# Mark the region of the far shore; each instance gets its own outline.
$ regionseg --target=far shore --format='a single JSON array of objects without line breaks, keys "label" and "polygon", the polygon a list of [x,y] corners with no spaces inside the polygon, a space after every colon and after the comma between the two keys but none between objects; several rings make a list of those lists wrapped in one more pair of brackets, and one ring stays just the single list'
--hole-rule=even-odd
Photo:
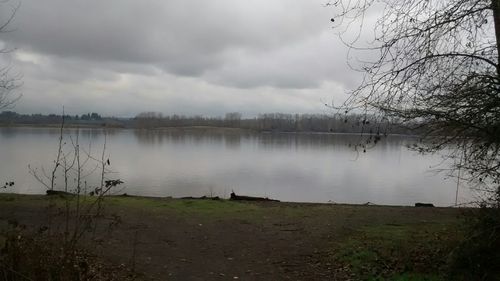
[{"label": "far shore", "polygon": [[[358,132],[333,132],[311,131],[279,131],[259,130],[242,128],[228,127],[204,126],[187,126],[165,127],[142,128],[128,127],[110,124],[96,125],[98,124],[73,124],[69,123],[64,125],[64,128],[76,129],[80,128],[85,129],[108,129],[127,130],[150,131],[160,131],[183,132],[187,132],[191,131],[196,132],[232,133],[252,133],[293,134],[316,135],[371,135],[365,131],[364,133]],[[60,128],[62,124],[4,124],[0,123],[0,128]],[[411,134],[400,134],[390,133],[386,136],[398,136],[416,138],[420,137],[419,135]]]}]

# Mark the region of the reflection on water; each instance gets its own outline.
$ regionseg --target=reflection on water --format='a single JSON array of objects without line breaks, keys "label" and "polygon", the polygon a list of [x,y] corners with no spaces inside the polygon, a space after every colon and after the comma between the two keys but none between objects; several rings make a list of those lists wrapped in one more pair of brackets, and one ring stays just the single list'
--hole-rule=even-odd
[{"label": "reflection on water", "polygon": [[[432,202],[438,205],[450,205],[454,203],[456,182],[429,171],[429,167],[439,164],[442,159],[436,155],[420,155],[405,148],[415,142],[412,138],[397,136],[387,137],[366,153],[354,151],[353,145],[361,142],[360,135],[306,134],[281,134],[199,130],[184,131],[176,130],[121,130],[79,129],[79,137],[82,144],[92,143],[93,151],[98,151],[107,135],[107,153],[111,159],[112,167],[117,173],[111,176],[125,181],[125,193],[154,196],[190,196],[215,195],[227,197],[232,190],[241,194],[256,196],[266,196],[286,201],[327,202],[393,204],[408,205],[417,202]],[[0,180],[16,180],[16,192],[43,193],[43,189],[28,173],[27,165],[49,167],[57,151],[57,140],[59,132],[58,128],[0,128]],[[469,200],[471,195],[464,189],[460,191],[462,201]],[[77,129],[66,129],[65,134],[75,136]],[[89,176],[88,183],[97,179]]]},{"label": "reflection on water", "polygon": [[[196,144],[209,142],[223,144],[228,147],[238,148],[243,143],[253,142],[265,147],[279,147],[283,146],[294,147],[324,147],[345,149],[338,146],[346,146],[351,147],[355,144],[366,141],[366,136],[347,134],[324,134],[320,133],[316,134],[292,133],[251,133],[228,132],[198,131],[194,130],[190,131],[168,130],[135,130],[134,134],[140,144],[145,145],[152,145],[161,144],[166,142],[173,143],[189,143]],[[394,136],[389,136],[381,141],[378,145],[378,149],[390,149],[397,146],[406,145],[415,141],[415,139],[410,137]]]}]

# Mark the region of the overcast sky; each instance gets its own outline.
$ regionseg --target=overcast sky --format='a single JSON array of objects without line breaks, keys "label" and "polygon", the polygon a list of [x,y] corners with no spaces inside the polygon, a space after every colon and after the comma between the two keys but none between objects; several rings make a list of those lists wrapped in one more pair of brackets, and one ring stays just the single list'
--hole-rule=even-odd
[{"label": "overcast sky", "polygon": [[[10,26],[11,32],[0,34],[1,45],[16,49],[8,63],[23,76],[22,97],[13,110],[23,113],[56,113],[61,111],[63,104],[68,114],[98,112],[104,115],[133,116],[144,111],[156,111],[165,114],[199,114],[218,117],[229,111],[240,111],[247,117],[266,112],[307,113],[326,113],[325,103],[333,100],[337,103],[345,99],[347,89],[353,88],[359,81],[359,75],[348,68],[346,61],[346,48],[340,43],[331,27],[332,9],[323,6],[324,1],[310,0],[254,0],[250,1],[228,0],[184,0],[180,1],[162,0],[43,0],[23,0]],[[2,6],[1,15],[5,20],[7,7],[17,5],[19,1],[12,0]]]}]

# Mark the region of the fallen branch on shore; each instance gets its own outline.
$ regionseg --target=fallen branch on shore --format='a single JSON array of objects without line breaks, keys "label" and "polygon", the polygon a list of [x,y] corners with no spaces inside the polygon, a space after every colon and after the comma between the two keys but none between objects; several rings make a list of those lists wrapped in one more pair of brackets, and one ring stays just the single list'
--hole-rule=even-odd
[{"label": "fallen branch on shore", "polygon": [[46,193],[46,195],[51,196],[55,195],[64,196],[75,196],[76,194],[68,192],[55,190],[47,190]]},{"label": "fallen branch on shore", "polygon": [[281,202],[278,200],[261,197],[244,196],[236,195],[233,190],[233,192],[230,195],[230,200],[234,200],[249,201],[268,201]]},{"label": "fallen branch on shore", "polygon": [[433,207],[435,206],[431,203],[415,203],[415,207]]},{"label": "fallen branch on shore", "polygon": [[200,200],[207,200],[205,199],[214,200],[219,200],[221,199],[217,196],[213,197],[204,196],[198,197],[194,197],[190,196],[188,197],[182,197],[179,199],[185,199],[198,200],[202,199]]}]

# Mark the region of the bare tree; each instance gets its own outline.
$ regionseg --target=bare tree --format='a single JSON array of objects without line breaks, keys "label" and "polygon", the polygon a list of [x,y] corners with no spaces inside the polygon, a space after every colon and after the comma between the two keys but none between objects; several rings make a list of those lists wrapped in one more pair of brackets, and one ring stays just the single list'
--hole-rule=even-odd
[{"label": "bare tree", "polygon": [[[500,67],[498,61],[500,46],[500,0],[367,0],[339,1],[327,3],[336,10],[336,16],[332,20],[341,40],[349,47],[350,54],[357,53],[357,57],[373,58],[352,67],[364,73],[364,78],[360,86],[352,91],[350,98],[340,108],[347,111],[358,109],[381,112],[382,118],[414,125],[420,128],[429,141],[419,148],[425,151],[436,151],[445,147],[454,149],[450,156],[463,161],[456,161],[456,168],[465,172],[469,180],[485,183],[496,191],[500,180]],[[375,24],[373,41],[365,45],[365,30],[372,27],[363,23],[376,12],[382,13]]]},{"label": "bare tree", "polygon": [[228,125],[232,127],[240,127],[241,124],[242,114],[238,112],[230,112],[225,114],[225,120],[227,124]]},{"label": "bare tree", "polygon": [[[0,65],[0,109],[8,108],[9,106],[13,105],[14,102],[18,100],[20,96],[16,95],[15,91],[20,85],[20,79],[19,75],[12,74],[11,65],[7,63],[6,65]],[[15,14],[19,7],[19,5],[14,5],[8,1],[2,1],[0,4],[0,10],[8,10],[7,15],[8,15],[5,19],[1,16],[5,14],[0,12],[0,36],[4,33],[12,31],[9,27],[14,18]],[[12,50],[7,47],[0,48],[0,55],[4,56],[12,51]]]}]

